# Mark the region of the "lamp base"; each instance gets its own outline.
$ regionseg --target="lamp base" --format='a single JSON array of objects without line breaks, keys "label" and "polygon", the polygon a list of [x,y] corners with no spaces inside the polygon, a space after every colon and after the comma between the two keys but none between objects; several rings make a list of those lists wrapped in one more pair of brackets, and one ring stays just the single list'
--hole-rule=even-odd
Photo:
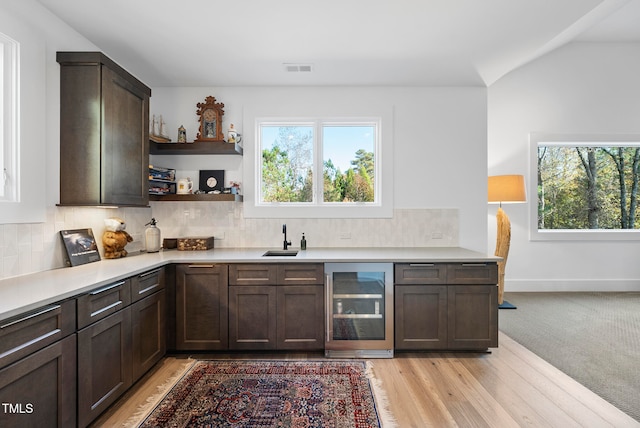
[{"label": "lamp base", "polygon": [[516,309],[518,308],[514,305],[505,300],[503,300],[503,303],[498,305],[498,308],[501,309]]}]

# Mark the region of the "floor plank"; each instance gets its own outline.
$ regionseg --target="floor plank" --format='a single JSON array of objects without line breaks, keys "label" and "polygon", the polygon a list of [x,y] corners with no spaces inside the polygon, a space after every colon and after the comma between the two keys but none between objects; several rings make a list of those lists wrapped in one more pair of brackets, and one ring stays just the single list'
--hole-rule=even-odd
[{"label": "floor plank", "polygon": [[[500,347],[487,353],[398,353],[394,359],[372,359],[374,374],[381,382],[391,412],[400,428],[453,427],[611,427],[640,427],[639,423],[500,332]],[[122,426],[151,396],[156,395],[160,385],[184,371],[191,360],[188,355],[171,355],[161,361],[109,410],[94,422],[93,427],[107,427]],[[193,355],[194,358],[217,358],[314,360],[325,358],[320,354],[236,354]]]}]

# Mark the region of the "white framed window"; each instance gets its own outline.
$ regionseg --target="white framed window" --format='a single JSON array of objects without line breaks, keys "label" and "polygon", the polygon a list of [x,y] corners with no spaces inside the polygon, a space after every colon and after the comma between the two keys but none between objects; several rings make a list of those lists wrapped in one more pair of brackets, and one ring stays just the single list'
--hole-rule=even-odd
[{"label": "white framed window", "polygon": [[531,174],[529,188],[536,189],[536,200],[530,204],[530,239],[536,240],[640,240],[640,135],[579,135],[531,134],[530,139]]},{"label": "white framed window", "polygon": [[256,118],[256,140],[254,160],[255,181],[253,203],[254,210],[251,214],[260,217],[387,217],[392,213],[389,209],[391,196],[385,192],[384,179],[391,180],[391,164],[391,154],[383,153],[382,130],[382,118]]},{"label": "white framed window", "polygon": [[19,86],[18,82],[19,70],[19,44],[14,40],[0,32],[0,157],[0,201],[9,202],[16,202],[18,198],[19,173],[18,168],[18,147],[19,137],[18,114]]}]

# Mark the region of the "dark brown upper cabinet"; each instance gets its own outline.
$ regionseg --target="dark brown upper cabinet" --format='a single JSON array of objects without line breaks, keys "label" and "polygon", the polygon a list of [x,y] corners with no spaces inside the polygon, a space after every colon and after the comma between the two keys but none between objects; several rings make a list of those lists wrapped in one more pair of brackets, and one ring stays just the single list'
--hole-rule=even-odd
[{"label": "dark brown upper cabinet", "polygon": [[57,61],[60,65],[60,205],[121,206],[148,206],[148,194],[149,131],[148,126],[150,89],[117,64],[100,52],[57,52]]}]

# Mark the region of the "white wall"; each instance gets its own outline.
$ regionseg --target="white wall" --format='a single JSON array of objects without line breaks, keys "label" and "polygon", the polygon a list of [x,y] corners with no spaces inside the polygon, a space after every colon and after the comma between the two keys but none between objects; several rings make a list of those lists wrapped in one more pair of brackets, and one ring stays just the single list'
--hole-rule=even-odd
[{"label": "white wall", "polygon": [[[528,136],[530,132],[588,134],[640,134],[640,44],[616,44],[572,43],[510,73],[490,87],[488,93],[488,175],[509,174],[536,174],[529,170],[529,149]],[[527,189],[529,203],[503,206],[512,221],[512,239],[505,279],[505,291],[588,290],[640,290],[640,241],[529,241],[529,204],[536,203],[536,189]],[[490,206],[488,213],[488,251],[494,251],[496,229],[495,220],[496,206]]]},{"label": "white wall", "polygon": [[[151,113],[163,114],[171,138],[176,139],[177,129],[182,123],[187,128],[189,141],[194,139],[196,128],[196,104],[210,94],[225,104],[225,123],[234,123],[242,130],[244,109],[269,101],[276,107],[282,98],[299,99],[308,106],[321,99],[326,104],[338,105],[352,99],[373,100],[393,109],[394,178],[394,218],[362,221],[342,219],[320,221],[295,219],[286,220],[297,233],[291,237],[295,243],[300,232],[318,236],[309,245],[346,246],[372,245],[461,246],[482,252],[487,248],[486,199],[486,88],[372,88],[352,87],[330,88],[152,88]],[[40,100],[46,106],[44,138],[34,142],[33,150],[46,154],[46,164],[38,187],[29,190],[45,202],[46,215],[43,223],[0,223],[0,279],[13,276],[62,267],[62,249],[58,235],[58,230],[91,227],[99,241],[103,230],[103,218],[121,216],[127,223],[127,230],[135,239],[127,248],[131,252],[142,249],[142,233],[146,222],[155,213],[159,214],[164,237],[191,236],[222,230],[227,238],[218,243],[222,246],[245,245],[272,245],[273,240],[279,243],[277,220],[244,219],[241,204],[182,203],[153,203],[151,208],[104,210],[92,208],[60,208],[55,206],[59,198],[59,67],[55,59],[56,51],[100,50],[33,0],[0,3],[0,15],[7,20],[22,20],[33,33],[34,39],[44,47],[44,63],[30,71],[35,76],[44,76],[46,88]],[[243,177],[243,158],[215,159],[209,156],[191,157],[175,159],[176,167],[186,169],[226,169],[227,179]],[[336,227],[352,230],[352,239],[347,241],[334,238]],[[433,240],[434,233],[443,237]],[[135,76],[144,82],[145,76]]]},{"label": "white wall", "polygon": [[[175,142],[178,127],[183,124],[187,131],[187,140],[192,141],[197,131],[196,104],[211,94],[225,104],[223,130],[232,122],[241,134],[250,135],[246,128],[255,126],[250,122],[254,111],[265,112],[264,106],[273,103],[273,111],[286,115],[284,105],[293,106],[293,112],[319,108],[327,115],[343,109],[348,104],[351,111],[358,111],[358,105],[365,114],[371,114],[371,105],[375,104],[382,110],[392,110],[392,123],[383,123],[382,127],[393,126],[392,139],[382,144],[393,144],[394,168],[392,196],[395,210],[406,209],[436,210],[438,213],[425,212],[423,219],[441,218],[441,209],[457,211],[457,216],[426,228],[419,218],[401,227],[392,219],[375,221],[378,238],[362,227],[364,239],[345,241],[331,238],[335,233],[335,222],[314,222],[317,235],[323,237],[322,242],[335,246],[376,245],[382,240],[387,246],[411,241],[420,246],[457,245],[484,252],[486,248],[486,164],[482,164],[486,156],[486,88],[310,87],[224,87],[219,88],[152,88],[151,114],[162,115],[166,125],[167,133]],[[153,165],[177,169],[180,177],[197,178],[199,169],[225,169],[225,182],[241,180],[252,172],[243,169],[247,162],[233,156],[189,156],[183,157],[151,156]],[[255,219],[251,221],[258,230],[274,231],[273,221]],[[204,222],[214,223],[207,217],[196,217],[188,221],[196,227]],[[263,242],[259,236],[245,236],[242,246],[251,241]],[[432,233],[443,235],[443,241],[431,240]],[[246,148],[254,142],[244,138],[243,144]],[[414,235],[422,229],[419,239]],[[154,203],[154,213],[160,203]],[[236,225],[245,228],[242,221]]]}]

